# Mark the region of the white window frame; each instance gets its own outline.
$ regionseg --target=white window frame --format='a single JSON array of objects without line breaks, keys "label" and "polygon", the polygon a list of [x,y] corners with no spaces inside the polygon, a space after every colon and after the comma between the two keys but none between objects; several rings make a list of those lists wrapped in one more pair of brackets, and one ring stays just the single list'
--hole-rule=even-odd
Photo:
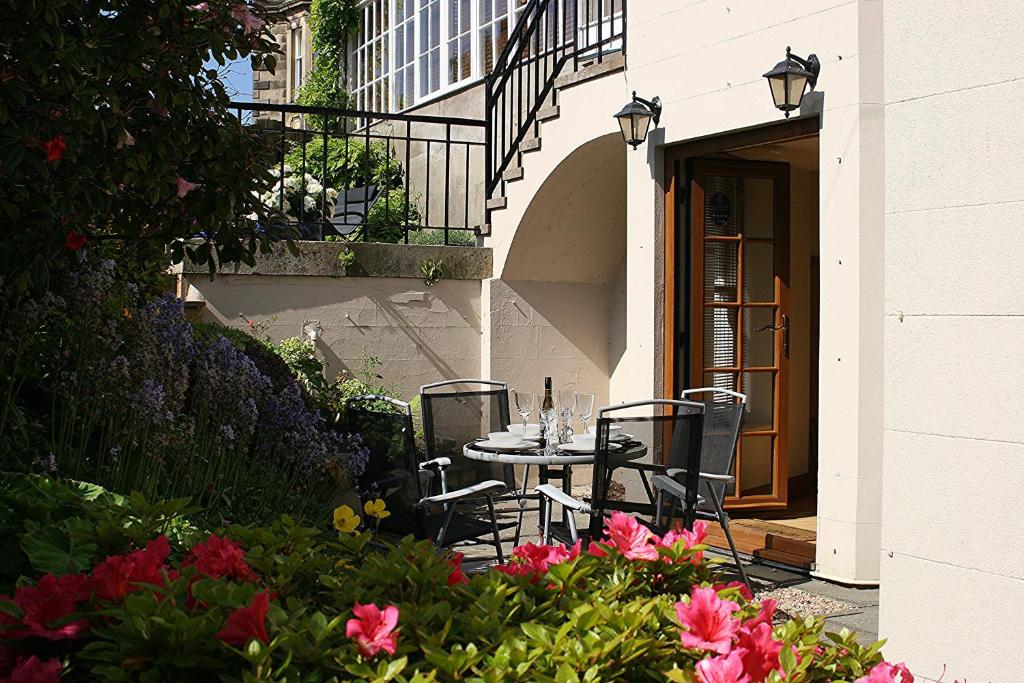
[{"label": "white window frame", "polygon": [[[403,108],[397,108],[401,98],[397,92],[395,42],[397,35],[396,27],[399,22],[394,0],[384,0],[388,5],[389,25],[381,27],[388,44],[388,57],[381,78],[364,82],[367,54],[371,60],[376,36],[371,36],[373,15],[377,0],[364,0],[360,3],[361,23],[350,50],[350,87],[357,109],[375,110],[375,100],[368,101],[365,94],[375,92],[372,86],[381,87],[383,82],[389,83],[384,109],[390,112],[398,112],[443,98],[452,92],[476,84],[486,76],[481,67],[482,42],[480,21],[479,0],[469,0],[470,24],[468,35],[470,54],[470,76],[460,77],[453,80],[449,78],[449,63],[453,46],[457,54],[458,44],[452,45],[449,30],[452,1],[458,3],[462,0],[439,0],[439,88],[432,91],[428,88],[426,94],[420,95],[423,79],[430,76],[419,66],[423,48],[421,37],[421,23],[424,13],[422,9],[431,0],[403,0],[414,4],[414,13],[404,29],[414,33],[413,58],[411,72],[415,82],[411,101]],[[507,10],[508,32],[511,33],[518,15],[515,0],[503,0]]]},{"label": "white window frame", "polygon": [[304,62],[303,39],[303,26],[301,23],[290,29],[289,37],[291,44],[291,63],[292,99],[296,98],[304,81],[304,74],[303,70]]}]

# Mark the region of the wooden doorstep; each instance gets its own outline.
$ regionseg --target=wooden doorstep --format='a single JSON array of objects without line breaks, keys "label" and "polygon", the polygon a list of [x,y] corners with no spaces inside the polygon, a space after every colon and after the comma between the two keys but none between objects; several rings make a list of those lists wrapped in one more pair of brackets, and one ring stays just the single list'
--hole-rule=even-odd
[{"label": "wooden doorstep", "polygon": [[[804,569],[810,569],[815,561],[816,545],[813,533],[799,529],[785,527],[760,520],[741,520],[731,520],[730,528],[738,551],[747,555]],[[709,522],[708,544],[724,551],[729,549],[727,538],[719,525]]]}]

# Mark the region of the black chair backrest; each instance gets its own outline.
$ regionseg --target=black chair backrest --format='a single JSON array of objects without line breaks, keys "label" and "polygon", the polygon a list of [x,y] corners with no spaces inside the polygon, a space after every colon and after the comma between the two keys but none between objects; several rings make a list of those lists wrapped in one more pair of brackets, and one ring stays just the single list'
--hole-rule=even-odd
[{"label": "black chair backrest", "polygon": [[[625,453],[637,447],[646,447],[648,460],[652,462],[687,469],[688,475],[685,480],[687,499],[684,503],[684,523],[688,529],[692,527],[696,505],[705,406],[700,402],[654,399],[601,408],[598,414],[595,459],[593,471],[590,533],[592,538],[600,537],[606,511],[620,509],[651,515],[653,508],[649,502],[639,504],[612,500],[610,487],[614,470],[627,459]],[[618,428],[620,435],[629,435],[632,439],[624,444],[611,439],[613,428]]]},{"label": "black chair backrest", "polygon": [[361,436],[369,454],[365,470],[357,483],[362,500],[383,499],[391,516],[381,521],[380,530],[402,536],[412,533],[421,538],[425,536],[422,513],[417,503],[424,495],[421,484],[414,438],[412,416],[409,404],[389,397],[370,395],[346,399],[345,417],[347,432]]},{"label": "black chair backrest", "polygon": [[[731,475],[735,458],[737,442],[743,418],[746,396],[740,393],[711,388],[700,388],[685,391],[682,396],[684,400],[701,400],[705,406],[701,462],[701,472],[718,475]],[[733,493],[734,487],[723,481],[706,480],[705,487],[710,486],[720,501],[724,500],[725,495]],[[704,511],[714,512],[715,508],[707,495],[699,508]],[[703,486],[700,494],[706,493]]]},{"label": "black chair backrest", "polygon": [[375,184],[371,184],[364,187],[358,187],[339,193],[334,208],[331,220],[331,226],[338,234],[349,235],[365,224],[370,210],[381,194],[379,186]]},{"label": "black chair backrest", "polygon": [[426,456],[428,460],[446,456],[453,462],[447,473],[449,488],[457,488],[472,484],[484,479],[498,479],[508,484],[514,484],[511,467],[469,460],[463,454],[463,446],[489,433],[506,430],[510,421],[508,389],[506,383],[489,380],[459,379],[424,385],[420,390],[422,418]]}]

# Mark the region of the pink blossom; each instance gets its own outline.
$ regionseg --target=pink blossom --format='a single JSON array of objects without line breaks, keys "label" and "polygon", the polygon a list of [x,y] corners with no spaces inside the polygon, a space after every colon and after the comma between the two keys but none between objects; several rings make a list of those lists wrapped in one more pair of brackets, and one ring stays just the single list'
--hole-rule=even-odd
[{"label": "pink blossom", "polygon": [[208,11],[209,7],[207,2],[200,2],[200,3],[186,7],[191,11],[200,12],[204,12]]},{"label": "pink blossom", "polygon": [[741,596],[748,601],[753,599],[753,595],[748,586],[740,581],[733,581],[726,583],[713,585],[717,593],[727,589],[737,588]]},{"label": "pink blossom", "polygon": [[[688,530],[681,527],[671,530],[665,534],[659,542],[659,546],[670,548],[676,543],[683,540],[685,549],[690,549],[703,544],[707,536],[707,522],[703,520],[697,520],[693,526],[693,530]],[[703,551],[698,551],[692,555],[691,562],[698,565],[703,559]]]},{"label": "pink blossom", "polygon": [[176,180],[177,190],[177,197],[182,198],[186,196],[190,192],[198,188],[202,184],[189,182],[179,175]]},{"label": "pink blossom", "polygon": [[904,663],[892,664],[883,661],[876,665],[869,671],[867,675],[856,679],[855,683],[914,683],[914,677],[907,668]]},{"label": "pink blossom", "polygon": [[126,130],[122,130],[118,137],[118,140],[116,144],[116,149],[121,149],[124,147],[131,147],[135,145],[135,138]]},{"label": "pink blossom", "polygon": [[365,658],[371,658],[377,655],[382,650],[393,656],[397,647],[397,634],[395,630],[399,616],[399,611],[396,606],[390,605],[381,610],[374,604],[361,605],[357,603],[353,608],[354,618],[347,621],[346,628],[346,636],[355,640],[360,654]]},{"label": "pink blossom", "polygon": [[742,661],[738,652],[733,652],[725,656],[704,659],[696,664],[697,679],[699,683],[749,683],[751,679],[744,673]]},{"label": "pink blossom", "polygon": [[246,36],[254,31],[260,30],[264,24],[264,20],[256,16],[251,13],[248,6],[244,3],[240,3],[231,9],[231,15],[243,25],[243,31]]},{"label": "pink blossom", "polygon": [[677,617],[685,630],[681,634],[681,641],[684,647],[712,651],[727,655],[732,648],[732,640],[739,633],[741,622],[732,615],[740,606],[732,601],[720,599],[713,587],[699,587],[695,586],[692,590],[689,603],[679,602],[675,605]]},{"label": "pink blossom", "polygon": [[609,541],[628,559],[656,560],[659,556],[656,545],[659,539],[645,527],[638,523],[636,519],[619,511],[614,511],[604,529],[605,534]]},{"label": "pink blossom", "polygon": [[20,658],[8,678],[3,679],[5,683],[59,683],[60,672],[63,667],[60,661],[55,659],[44,661],[34,655],[27,658]]},{"label": "pink blossom", "polygon": [[572,548],[567,548],[563,545],[541,545],[529,543],[516,547],[513,551],[513,558],[509,563],[495,567],[498,571],[515,576],[531,576],[531,583],[537,582],[540,576],[546,573],[551,565],[558,564],[579,557],[582,542],[578,540]]},{"label": "pink blossom", "polygon": [[748,621],[743,625],[748,629],[752,629],[759,624],[767,624],[771,627],[777,606],[777,601],[773,599],[766,599],[761,602],[761,608],[759,614]]},{"label": "pink blossom", "polygon": [[772,628],[770,623],[759,623],[752,629],[744,627],[741,631],[734,652],[739,653],[743,666],[743,670],[755,681],[761,681],[767,678],[770,672],[779,668],[779,654],[782,648],[782,643],[772,638]]}]

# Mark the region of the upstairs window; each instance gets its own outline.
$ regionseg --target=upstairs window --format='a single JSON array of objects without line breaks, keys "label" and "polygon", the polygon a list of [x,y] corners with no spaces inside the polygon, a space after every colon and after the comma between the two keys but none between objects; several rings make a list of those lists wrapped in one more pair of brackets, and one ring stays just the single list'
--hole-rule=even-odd
[{"label": "upstairs window", "polygon": [[297,96],[299,90],[303,83],[303,58],[304,60],[302,33],[302,27],[300,26],[292,29],[291,28],[290,37],[292,60],[292,89],[293,97]]}]

